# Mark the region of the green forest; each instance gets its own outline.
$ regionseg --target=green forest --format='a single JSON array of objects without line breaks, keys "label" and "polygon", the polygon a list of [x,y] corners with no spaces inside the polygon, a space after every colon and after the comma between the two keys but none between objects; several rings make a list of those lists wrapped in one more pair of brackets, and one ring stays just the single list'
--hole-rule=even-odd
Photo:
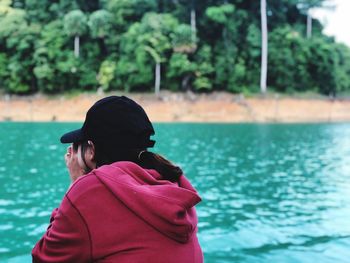
[{"label": "green forest", "polygon": [[[119,90],[124,91],[154,91],[155,87],[162,90],[181,91],[227,91],[235,93],[249,92],[254,93],[259,91],[261,56],[261,30],[260,1],[255,0],[99,0],[0,0],[0,92],[9,94],[58,93],[69,91],[94,91],[100,89],[107,91]],[[332,96],[350,90],[350,49],[346,46],[335,42],[333,38],[322,34],[322,26],[318,20],[312,20],[312,34],[307,36],[307,15],[310,8],[323,6],[324,0],[267,0],[268,48],[268,71],[267,82],[268,90],[279,92],[299,92],[310,91]]]}]

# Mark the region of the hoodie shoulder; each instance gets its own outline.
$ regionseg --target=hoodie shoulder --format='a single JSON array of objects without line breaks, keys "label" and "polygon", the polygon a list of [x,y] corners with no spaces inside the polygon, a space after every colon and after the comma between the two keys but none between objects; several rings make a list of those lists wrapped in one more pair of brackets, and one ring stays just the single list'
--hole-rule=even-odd
[{"label": "hoodie shoulder", "polygon": [[165,235],[179,242],[187,242],[195,231],[197,227],[197,218],[194,207],[201,200],[195,189],[194,189],[186,178],[182,175],[179,183],[173,183],[166,180],[162,180],[160,175],[156,171],[152,170],[144,169],[136,164],[129,162],[119,162],[109,165],[103,166],[93,172],[102,184],[112,193],[114,197],[120,201],[141,218],[149,224]]}]

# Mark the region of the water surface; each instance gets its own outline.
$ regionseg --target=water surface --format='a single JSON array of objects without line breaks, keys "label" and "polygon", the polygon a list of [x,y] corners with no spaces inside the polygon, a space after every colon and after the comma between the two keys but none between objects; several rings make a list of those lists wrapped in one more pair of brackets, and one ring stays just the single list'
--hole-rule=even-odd
[{"label": "water surface", "polygon": [[[204,201],[198,206],[199,224],[199,239],[205,254],[206,262],[340,262],[349,262],[350,254],[350,154],[350,124],[306,124],[284,125],[228,124],[157,124],[156,129],[156,150],[182,166],[186,174],[197,188]],[[30,262],[30,250],[46,229],[51,211],[58,206],[69,184],[68,175],[64,166],[63,155],[67,146],[60,145],[58,140],[61,134],[80,125],[72,123],[0,123],[0,237],[0,262]]]}]

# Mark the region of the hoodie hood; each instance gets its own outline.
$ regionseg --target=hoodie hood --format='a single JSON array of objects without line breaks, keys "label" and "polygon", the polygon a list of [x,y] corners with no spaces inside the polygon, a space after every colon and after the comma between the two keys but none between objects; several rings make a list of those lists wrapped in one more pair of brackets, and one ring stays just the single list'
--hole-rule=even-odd
[{"label": "hoodie hood", "polygon": [[143,220],[163,234],[172,239],[182,243],[188,242],[191,238],[192,234],[196,232],[197,228],[197,217],[194,206],[201,201],[200,197],[185,176],[181,176],[179,182],[173,183],[166,180],[162,180],[162,176],[155,170],[145,169],[132,162],[123,161],[103,166],[93,171],[97,177],[114,195],[121,202]]}]

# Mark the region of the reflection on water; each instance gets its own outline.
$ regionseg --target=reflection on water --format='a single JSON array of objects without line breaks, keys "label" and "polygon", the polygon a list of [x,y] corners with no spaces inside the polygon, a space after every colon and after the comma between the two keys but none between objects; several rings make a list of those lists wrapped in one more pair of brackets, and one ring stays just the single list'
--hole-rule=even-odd
[{"label": "reflection on water", "polygon": [[[158,124],[156,128],[158,141],[156,149],[182,166],[187,175],[198,189],[203,200],[198,209],[199,221],[199,238],[205,254],[206,262],[346,262],[350,257],[350,194],[350,125],[344,124],[324,125],[252,125]],[[30,261],[30,257],[21,255],[29,254],[31,248],[45,230],[51,210],[58,205],[69,182],[62,157],[66,147],[58,144],[58,138],[63,132],[78,126],[73,124],[38,124],[0,123],[0,182],[2,186],[0,198],[0,258],[17,262]]]}]

